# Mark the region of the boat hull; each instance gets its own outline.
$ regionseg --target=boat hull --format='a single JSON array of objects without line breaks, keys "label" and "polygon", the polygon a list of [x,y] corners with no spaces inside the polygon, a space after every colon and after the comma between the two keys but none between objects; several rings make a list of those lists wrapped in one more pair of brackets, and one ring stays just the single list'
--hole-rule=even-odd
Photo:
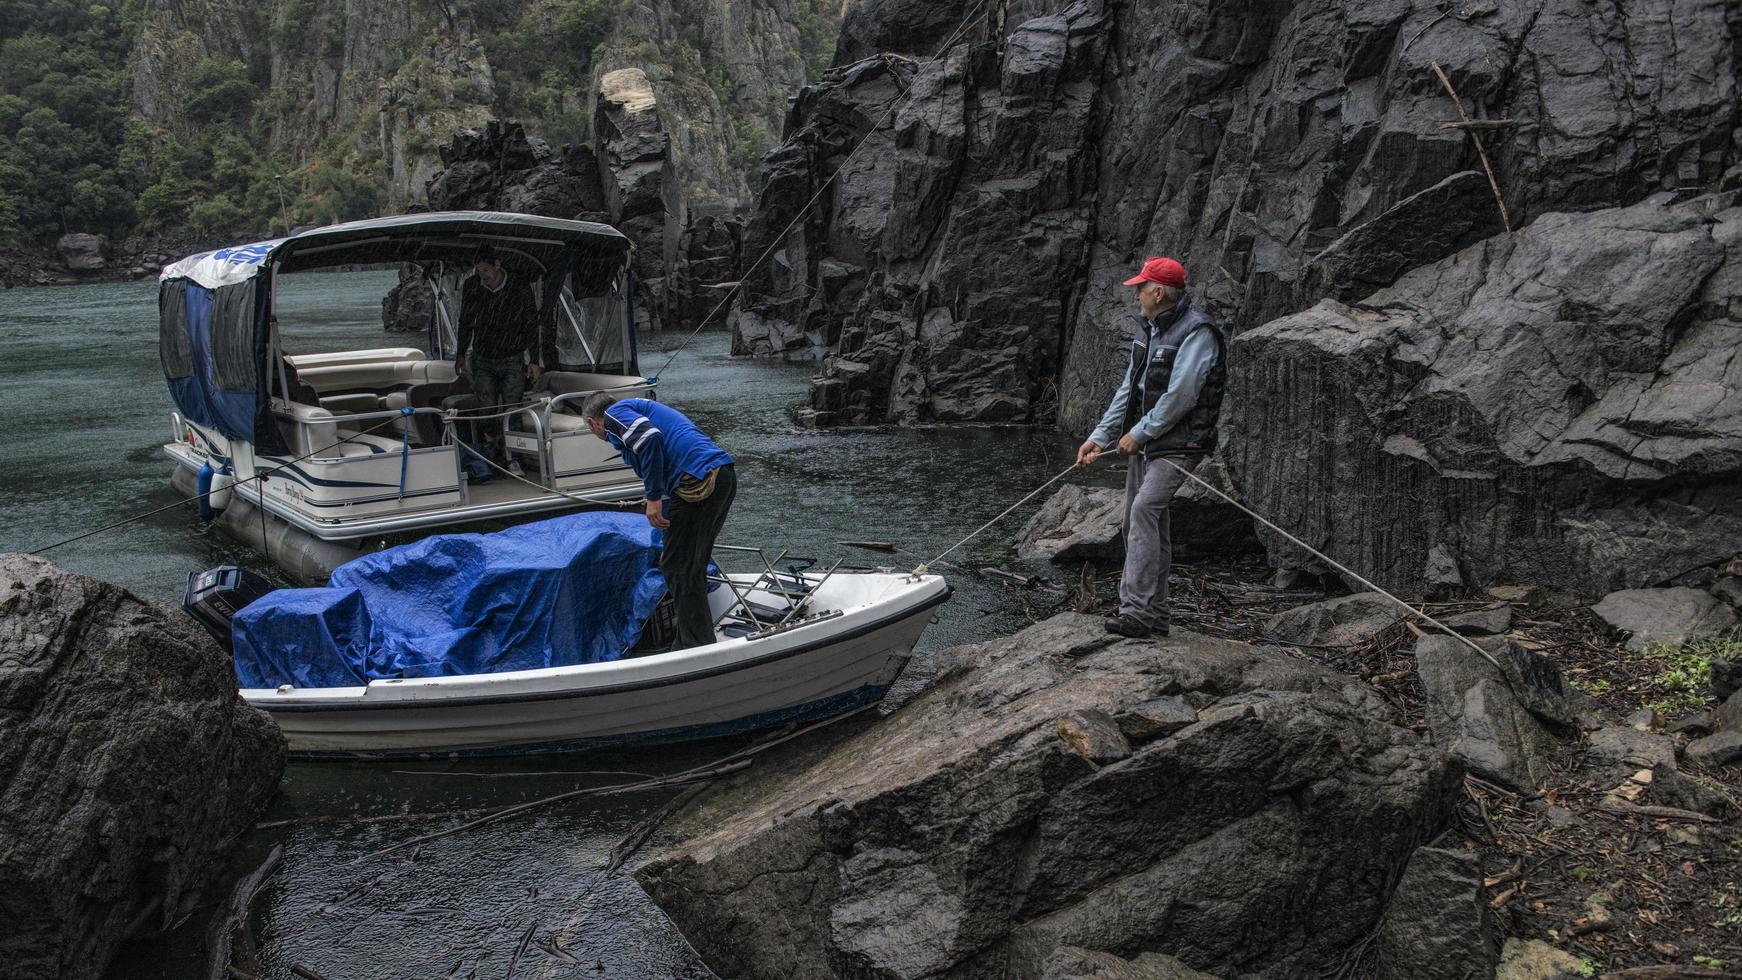
[{"label": "boat hull", "polygon": [[372,758],[449,757],[570,751],[611,745],[688,741],[813,720],[861,707],[880,699],[905,666],[936,605],[947,599],[948,591],[846,634],[827,635],[732,664],[612,685],[579,685],[568,689],[459,699],[386,701],[371,705],[276,704],[270,692],[243,692],[249,702],[268,711],[284,733],[292,756],[304,758]]}]

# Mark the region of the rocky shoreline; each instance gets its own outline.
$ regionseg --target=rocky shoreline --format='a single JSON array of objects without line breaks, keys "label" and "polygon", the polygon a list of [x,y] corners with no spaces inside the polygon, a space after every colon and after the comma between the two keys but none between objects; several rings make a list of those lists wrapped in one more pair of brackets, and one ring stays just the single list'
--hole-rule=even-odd
[{"label": "rocky shoreline", "polygon": [[[1742,953],[1734,928],[1704,925],[1733,911],[1742,753],[1721,754],[1742,729],[1734,666],[1720,658],[1676,709],[1641,707],[1666,691],[1657,660],[1625,657],[1626,639],[1580,605],[1548,602],[1540,589],[1425,606],[1502,662],[1502,673],[1457,639],[1419,635],[1390,602],[1357,593],[1299,605],[1303,593],[1187,565],[1174,590],[1188,627],[1161,641],[1117,641],[1081,612],[1056,612],[1014,636],[941,653],[934,686],[875,726],[828,743],[797,747],[711,794],[671,828],[681,841],[635,874],[721,977],[800,976],[1114,978],[1355,976],[1413,978],[1723,977]],[[1058,597],[1051,609],[1108,609],[1115,577],[1084,572],[1080,590]]]}]

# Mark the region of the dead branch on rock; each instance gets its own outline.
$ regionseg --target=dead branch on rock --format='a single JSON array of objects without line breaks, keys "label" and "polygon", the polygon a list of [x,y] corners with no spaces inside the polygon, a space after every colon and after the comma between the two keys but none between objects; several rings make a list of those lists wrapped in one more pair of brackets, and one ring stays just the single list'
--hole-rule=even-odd
[{"label": "dead branch on rock", "polygon": [[1489,120],[1485,119],[1467,119],[1459,121],[1443,122],[1439,127],[1441,131],[1456,130],[1472,131],[1477,130],[1485,131],[1498,130],[1516,127],[1520,124],[1512,119]]},{"label": "dead branch on rock", "polygon": [[[1477,132],[1468,128],[1467,135],[1474,143],[1495,197],[1505,230],[1512,231],[1508,210],[1488,156]],[[1456,107],[1461,120],[1466,123],[1472,122],[1448,76],[1436,60],[1431,66]]]}]

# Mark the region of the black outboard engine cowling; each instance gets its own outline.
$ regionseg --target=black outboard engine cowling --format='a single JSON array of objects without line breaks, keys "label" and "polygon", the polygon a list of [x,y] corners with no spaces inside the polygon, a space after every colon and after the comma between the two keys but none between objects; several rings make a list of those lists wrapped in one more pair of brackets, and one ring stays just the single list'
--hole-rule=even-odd
[{"label": "black outboard engine cowling", "polygon": [[220,566],[206,571],[189,573],[181,608],[195,619],[227,650],[232,650],[231,620],[235,613],[262,596],[274,590],[274,586],[263,576],[235,566]]}]

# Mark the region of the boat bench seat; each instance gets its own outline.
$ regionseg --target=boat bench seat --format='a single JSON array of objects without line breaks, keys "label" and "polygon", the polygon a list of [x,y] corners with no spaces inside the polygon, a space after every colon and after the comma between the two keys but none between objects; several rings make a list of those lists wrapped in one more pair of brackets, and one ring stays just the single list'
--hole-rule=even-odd
[{"label": "boat bench seat", "polygon": [[423,359],[419,360],[398,360],[298,367],[298,376],[320,392],[348,393],[336,397],[348,397],[351,392],[385,392],[418,384],[453,381],[457,377],[453,361]]},{"label": "boat bench seat", "polygon": [[296,420],[293,448],[298,456],[313,452],[313,459],[338,459],[372,455],[383,452],[399,452],[402,447],[401,437],[390,425],[366,434],[360,430],[375,422],[359,424],[347,422],[343,416],[335,416],[328,408],[298,403],[276,402],[275,412],[279,417]]}]

